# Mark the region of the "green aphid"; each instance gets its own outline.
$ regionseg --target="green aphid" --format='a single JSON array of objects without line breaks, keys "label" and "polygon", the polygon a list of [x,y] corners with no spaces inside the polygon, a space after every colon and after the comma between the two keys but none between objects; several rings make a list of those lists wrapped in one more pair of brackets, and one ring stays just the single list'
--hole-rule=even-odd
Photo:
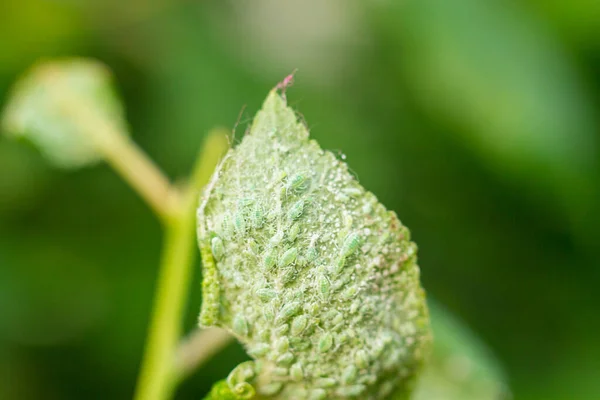
[{"label": "green aphid", "polygon": [[341,387],[336,390],[336,392],[339,396],[346,397],[356,397],[362,394],[366,390],[366,386],[361,384],[356,384],[358,385],[353,385],[349,386]]},{"label": "green aphid", "polygon": [[301,334],[306,328],[308,324],[308,317],[305,315],[300,315],[293,320],[291,328],[291,334],[295,336],[297,336]]},{"label": "green aphid", "polygon": [[304,200],[299,200],[291,206],[289,210],[287,216],[290,221],[294,221],[298,219],[302,214],[304,210],[305,204]]},{"label": "green aphid", "polygon": [[268,270],[274,267],[276,263],[277,259],[276,258],[276,253],[274,249],[272,248],[268,248],[265,253],[263,257],[263,268],[267,270]]},{"label": "green aphid", "polygon": [[296,174],[289,180],[287,189],[296,192],[301,192],[307,189],[309,181],[306,175],[302,174],[298,173],[300,174]]},{"label": "green aphid", "polygon": [[278,266],[281,267],[285,267],[295,262],[298,255],[298,249],[294,247],[289,249],[283,254],[279,260]]},{"label": "green aphid", "polygon": [[299,233],[300,229],[300,225],[298,223],[294,223],[289,229],[287,233],[287,240],[290,242],[294,242],[297,237]]},{"label": "green aphid", "polygon": [[287,321],[290,318],[295,315],[300,311],[301,307],[301,303],[299,302],[292,302],[283,306],[279,313],[277,317],[277,320],[281,322]]},{"label": "green aphid", "polygon": [[216,236],[211,239],[211,250],[214,257],[217,261],[221,260],[224,254],[224,248],[223,241],[217,236]]},{"label": "green aphid", "polygon": [[346,258],[353,254],[359,247],[361,243],[361,237],[356,233],[351,233],[345,239],[340,252],[341,256]]},{"label": "green aphid", "polygon": [[277,297],[277,293],[275,290],[267,288],[264,288],[256,290],[256,294],[260,300],[266,303]]},{"label": "green aphid", "polygon": [[319,352],[324,353],[328,351],[332,348],[333,344],[333,335],[328,332],[323,335],[319,341],[318,346],[318,348]]},{"label": "green aphid", "polygon": [[331,288],[331,284],[329,280],[326,276],[321,276],[318,281],[318,287],[320,296],[324,299],[327,299],[329,296]]},{"label": "green aphid", "polygon": [[265,214],[261,206],[257,204],[251,214],[251,219],[252,227],[256,229],[261,229],[265,222]]},{"label": "green aphid", "polygon": [[238,211],[235,216],[234,221],[234,227],[237,234],[241,236],[245,234],[246,232],[247,226],[245,218],[242,212]]},{"label": "green aphid", "polygon": [[238,335],[244,337],[248,336],[249,329],[248,322],[243,316],[239,315],[234,318],[232,327],[234,332]]}]

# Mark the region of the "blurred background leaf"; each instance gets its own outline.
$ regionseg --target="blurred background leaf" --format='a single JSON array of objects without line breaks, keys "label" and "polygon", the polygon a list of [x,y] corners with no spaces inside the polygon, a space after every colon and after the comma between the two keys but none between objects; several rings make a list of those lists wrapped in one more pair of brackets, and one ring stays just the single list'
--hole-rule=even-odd
[{"label": "blurred background leaf", "polygon": [[[515,400],[594,400],[600,398],[600,342],[597,337],[600,271],[599,241],[598,114],[600,95],[600,21],[596,1],[409,0],[405,1],[242,1],[140,2],[48,0],[5,0],[0,8],[0,105],[6,103],[8,86],[37,59],[60,56],[92,56],[110,66],[122,91],[133,138],[175,178],[187,174],[204,135],[214,126],[237,126],[236,137],[240,138],[267,91],[297,67],[296,85],[287,92],[288,99],[308,122],[313,136],[324,146],[345,157],[363,185],[374,192],[387,207],[396,211],[419,244],[423,281],[429,293],[476,332],[503,364]],[[139,198],[104,165],[68,172],[50,169],[32,148],[1,139],[0,152],[0,399],[131,398],[142,351],[159,256],[160,227]],[[234,344],[183,384],[177,398],[198,398],[247,356]],[[195,326],[200,303],[198,274],[187,320],[187,328]]]}]

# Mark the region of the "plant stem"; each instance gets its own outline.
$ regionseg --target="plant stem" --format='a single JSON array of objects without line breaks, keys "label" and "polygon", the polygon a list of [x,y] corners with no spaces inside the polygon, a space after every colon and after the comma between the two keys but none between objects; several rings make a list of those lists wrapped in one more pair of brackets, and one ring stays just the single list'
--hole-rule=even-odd
[{"label": "plant stem", "polygon": [[[181,336],[183,316],[188,295],[193,264],[195,259],[194,240],[195,212],[199,191],[208,181],[216,164],[228,147],[223,130],[212,131],[208,137],[197,160],[189,183],[182,193],[171,186],[167,178],[135,143],[111,121],[107,121],[93,109],[80,102],[66,90],[55,92],[57,103],[64,115],[74,121],[88,136],[107,161],[146,201],[163,222],[165,234],[157,285],[150,325],[135,396],[135,400],[162,400],[171,398],[177,382],[179,371],[176,367],[175,358],[178,341]],[[204,338],[211,344],[211,334],[205,334]]]},{"label": "plant stem", "polygon": [[168,220],[173,203],[179,202],[178,193],[172,189],[168,179],[154,163],[134,142],[111,121],[108,121],[84,103],[79,102],[75,96],[71,95],[67,90],[54,94],[62,112],[69,118],[75,121],[88,136],[105,159],[124,180],[132,186],[149,205],[164,223]]},{"label": "plant stem", "polygon": [[166,227],[164,247],[150,327],[135,399],[142,400],[157,400],[169,398],[173,390],[174,377],[173,370],[174,352],[181,333],[181,323],[190,280],[191,268],[195,255],[192,251],[194,218],[187,211],[186,207],[173,214]]},{"label": "plant stem", "polygon": [[135,396],[135,400],[161,400],[170,398],[178,380],[175,359],[177,343],[181,335],[183,315],[195,253],[193,249],[194,241],[195,211],[200,188],[208,181],[218,160],[227,148],[227,144],[220,132],[213,132],[208,137],[198,159],[188,187],[176,212],[172,213],[167,223],[165,241],[152,317],[141,371]]},{"label": "plant stem", "polygon": [[177,350],[175,360],[175,368],[177,375],[177,379],[180,380],[191,374],[197,368],[207,361],[216,354],[224,347],[232,341],[233,337],[225,330],[218,328],[209,328],[202,330],[198,329],[189,335],[189,337],[182,341]]}]

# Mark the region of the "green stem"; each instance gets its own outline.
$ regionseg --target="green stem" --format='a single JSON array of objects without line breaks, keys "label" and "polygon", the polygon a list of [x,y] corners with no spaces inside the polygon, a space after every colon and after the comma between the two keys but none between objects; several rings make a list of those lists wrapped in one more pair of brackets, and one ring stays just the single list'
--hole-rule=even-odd
[{"label": "green stem", "polygon": [[174,376],[173,372],[174,354],[182,329],[181,323],[190,280],[191,270],[196,253],[192,251],[194,242],[193,235],[194,217],[188,211],[187,207],[182,207],[179,213],[174,213],[170,221],[166,226],[164,249],[158,279],[158,283],[148,338],[141,371],[138,382],[138,388],[135,399],[142,400],[158,400],[170,398],[173,390]]},{"label": "green stem", "polygon": [[194,241],[195,213],[199,191],[208,181],[216,164],[228,145],[220,130],[209,135],[201,152],[191,177],[189,187],[166,223],[165,239],[156,295],[142,367],[138,382],[135,400],[162,400],[171,398],[178,379],[179,372],[175,362],[176,350],[182,329],[182,322],[193,263],[195,258]]}]

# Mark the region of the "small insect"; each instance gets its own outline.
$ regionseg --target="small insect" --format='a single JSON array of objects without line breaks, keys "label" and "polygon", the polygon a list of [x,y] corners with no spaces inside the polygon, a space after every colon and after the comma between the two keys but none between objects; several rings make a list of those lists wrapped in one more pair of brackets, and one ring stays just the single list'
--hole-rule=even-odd
[{"label": "small insect", "polygon": [[291,334],[295,336],[296,336],[302,333],[306,328],[308,324],[308,317],[305,315],[300,315],[293,320],[291,328]]},{"label": "small insect", "polygon": [[234,332],[238,335],[244,337],[248,335],[249,328],[247,320],[243,317],[243,316],[239,315],[234,318],[233,325],[232,327]]},{"label": "small insect", "polygon": [[326,276],[322,275],[319,279],[318,282],[318,286],[319,292],[322,298],[322,299],[326,300],[329,296],[331,287],[331,284],[329,280]]},{"label": "small insect", "polygon": [[230,217],[227,215],[225,215],[222,220],[221,223],[221,231],[222,235],[226,238],[230,238],[232,234],[232,223]]},{"label": "small insect", "polygon": [[259,255],[260,251],[260,247],[254,239],[250,238],[248,241],[248,247],[250,251],[253,255]]},{"label": "small insect", "polygon": [[295,359],[295,356],[290,352],[286,352],[277,358],[276,363],[280,365],[283,365],[287,366],[291,364]]},{"label": "small insect", "polygon": [[369,358],[367,352],[364,350],[360,349],[355,353],[354,360],[355,363],[358,368],[363,369],[367,367],[369,363]]},{"label": "small insect", "polygon": [[362,384],[356,384],[358,385],[354,385],[342,387],[338,388],[336,391],[337,394],[343,397],[355,397],[360,395],[366,390],[366,386]]},{"label": "small insect", "polygon": [[263,227],[265,221],[265,217],[264,212],[261,206],[257,204],[254,209],[251,215],[251,220],[253,228],[258,229],[262,228],[262,225]]},{"label": "small insect", "polygon": [[331,333],[327,332],[320,339],[318,345],[319,352],[324,353],[328,351],[332,348],[333,344],[333,336]]},{"label": "small insect", "polygon": [[283,306],[280,311],[277,317],[277,320],[282,322],[287,320],[298,313],[300,311],[301,307],[301,303],[299,302],[292,302]]},{"label": "small insect", "polygon": [[303,213],[305,204],[304,200],[299,200],[291,206],[289,210],[287,216],[290,221],[294,221],[298,219],[302,214]]},{"label": "small insect", "polygon": [[290,327],[289,324],[285,324],[278,326],[274,331],[276,335],[281,336],[288,332]]},{"label": "small insect", "polygon": [[297,362],[298,363],[293,364],[290,369],[290,375],[292,379],[298,382],[303,380],[304,376],[304,375],[301,363]]},{"label": "small insect", "polygon": [[264,288],[256,290],[256,294],[259,299],[265,303],[270,301],[276,297],[277,296],[277,292],[275,290],[267,288]]},{"label": "small insect", "polygon": [[275,250],[271,248],[268,248],[265,253],[264,257],[263,258],[263,267],[268,270],[274,267],[276,263],[276,257]]},{"label": "small insect", "polygon": [[294,242],[297,237],[300,231],[300,226],[298,223],[294,223],[289,229],[287,233],[287,240],[290,242]]},{"label": "small insect", "polygon": [[221,260],[224,254],[224,246],[222,240],[218,237],[216,236],[211,239],[211,250],[215,259],[218,261]]},{"label": "small insect", "polygon": [[344,368],[344,369],[342,373],[342,382],[345,384],[350,384],[354,382],[356,380],[358,372],[357,368],[353,365],[351,364]]},{"label": "small insect", "polygon": [[342,257],[347,257],[353,254],[357,250],[360,245],[361,241],[360,236],[356,233],[351,233],[345,239],[340,252]]},{"label": "small insect", "polygon": [[337,383],[337,381],[333,378],[319,378],[314,381],[315,385],[315,386],[324,388],[327,387],[332,387],[336,385]]},{"label": "small insect", "polygon": [[275,343],[275,347],[276,351],[280,353],[284,353],[288,351],[289,347],[289,340],[286,336],[279,338]]},{"label": "small insect", "polygon": [[246,221],[242,212],[237,212],[234,219],[234,227],[237,234],[241,236],[245,234],[247,226],[246,225]]},{"label": "small insect", "polygon": [[309,180],[306,175],[302,174],[296,174],[291,178],[290,178],[287,184],[286,188],[286,192],[291,191],[296,193],[305,191],[309,185]]},{"label": "small insect", "polygon": [[258,343],[253,347],[249,350],[249,354],[255,357],[261,357],[267,354],[270,350],[270,346],[264,343]]},{"label": "small insect", "polygon": [[279,264],[278,262],[279,267],[284,267],[288,266],[293,263],[294,263],[298,255],[298,253],[297,248],[293,247],[289,249],[279,258]]}]

